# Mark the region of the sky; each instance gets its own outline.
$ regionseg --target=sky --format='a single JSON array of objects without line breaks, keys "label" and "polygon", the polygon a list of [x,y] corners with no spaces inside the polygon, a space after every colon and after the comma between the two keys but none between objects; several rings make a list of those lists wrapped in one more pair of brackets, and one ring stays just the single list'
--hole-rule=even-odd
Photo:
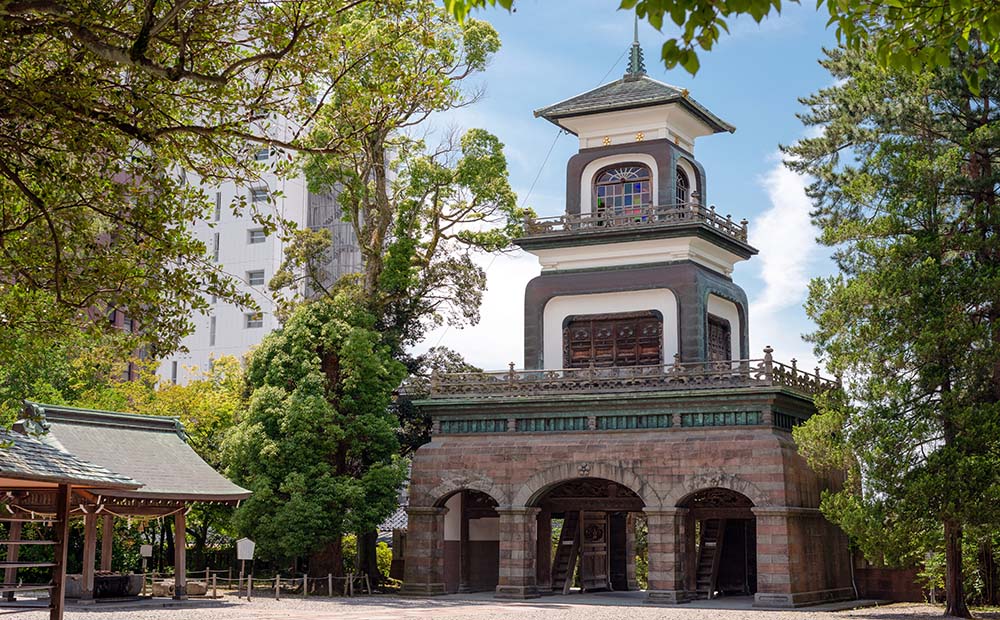
[{"label": "sky", "polygon": [[[801,336],[814,330],[803,308],[810,278],[833,273],[828,250],[815,243],[817,232],[809,222],[810,203],[803,190],[808,181],[783,168],[778,145],[792,143],[807,132],[795,115],[804,110],[798,99],[832,83],[832,78],[818,63],[824,47],[834,47],[834,33],[825,27],[826,18],[809,4],[787,4],[783,13],[757,24],[748,18],[735,21],[714,50],[700,53],[701,68],[695,78],[680,68],[667,71],[658,57],[665,35],[640,22],[639,36],[645,55],[648,76],[689,90],[692,97],[738,129],[733,133],[698,138],[694,153],[707,172],[707,200],[723,214],[750,221],[750,243],[761,253],[736,267],[732,279],[748,293],[751,357],[761,357],[764,346],[772,345],[780,362],[796,358],[804,369],[822,363]],[[565,212],[565,163],[578,149],[578,139],[533,116],[533,111],[622,77],[633,32],[633,14],[618,10],[616,0],[518,0],[514,14],[493,8],[473,15],[488,21],[498,30],[503,46],[476,84],[486,91],[478,103],[433,119],[439,130],[481,127],[495,134],[505,145],[511,183],[523,204],[545,217]],[[416,353],[441,344],[459,352],[471,363],[485,369],[505,369],[510,361],[522,367],[523,292],[525,284],[541,271],[534,256],[518,250],[499,256],[482,256],[480,262],[487,271],[487,288],[478,325],[461,329],[444,327],[432,331],[415,349]],[[677,32],[673,23],[667,23],[663,32]]]}]

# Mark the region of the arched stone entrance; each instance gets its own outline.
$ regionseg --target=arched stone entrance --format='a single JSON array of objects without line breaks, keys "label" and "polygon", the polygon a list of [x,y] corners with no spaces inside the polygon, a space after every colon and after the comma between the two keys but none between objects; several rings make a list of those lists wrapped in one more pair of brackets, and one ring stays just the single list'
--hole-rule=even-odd
[{"label": "arched stone entrance", "polygon": [[581,591],[620,590],[638,589],[635,576],[635,516],[643,510],[644,502],[635,491],[616,481],[593,477],[581,477],[551,484],[533,498],[532,507],[537,509],[535,578],[539,592],[568,593],[576,587]]},{"label": "arched stone entrance", "polygon": [[492,591],[497,587],[499,570],[499,515],[496,510],[498,506],[497,500],[487,493],[472,489],[463,489],[440,499],[436,504],[446,509],[443,519],[442,535],[443,539],[444,588],[447,593],[460,592]]},{"label": "arched stone entrance", "polygon": [[715,487],[700,490],[685,497],[679,505],[685,512],[685,538],[686,578],[685,589],[697,598],[713,598],[730,595],[753,596],[757,590],[756,520],[752,511],[753,502],[743,494],[724,488]]}]

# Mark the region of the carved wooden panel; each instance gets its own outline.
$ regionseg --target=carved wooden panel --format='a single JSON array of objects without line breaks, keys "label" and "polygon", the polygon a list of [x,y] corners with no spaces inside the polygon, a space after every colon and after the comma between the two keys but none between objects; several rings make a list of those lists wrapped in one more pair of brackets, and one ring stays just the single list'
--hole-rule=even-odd
[{"label": "carved wooden panel", "polygon": [[662,365],[662,319],[658,313],[650,312],[574,316],[566,322],[563,332],[564,354],[564,367],[572,368],[649,365]]},{"label": "carved wooden panel", "polygon": [[708,315],[708,351],[709,361],[728,361],[733,359],[731,348],[731,329],[729,321],[720,318],[713,315]]}]

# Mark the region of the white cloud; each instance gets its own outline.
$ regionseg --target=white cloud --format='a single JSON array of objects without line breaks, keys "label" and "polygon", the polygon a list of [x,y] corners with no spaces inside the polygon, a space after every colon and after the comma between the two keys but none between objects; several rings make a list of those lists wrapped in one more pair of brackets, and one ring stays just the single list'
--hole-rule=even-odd
[{"label": "white cloud", "polygon": [[811,331],[812,326],[803,308],[807,295],[809,281],[817,267],[817,259],[821,257],[816,239],[818,232],[810,220],[811,203],[805,192],[808,179],[787,169],[779,159],[775,157],[775,164],[761,180],[772,206],[751,222],[750,242],[761,253],[750,261],[763,285],[751,301],[750,320],[751,347],[755,358],[763,346],[774,346],[776,357],[785,362],[794,357],[800,361],[800,367],[812,368],[817,362],[810,346],[801,339],[802,334]]},{"label": "white cloud", "polygon": [[485,268],[489,266],[487,273],[488,285],[481,308],[481,320],[477,325],[461,329],[443,327],[430,332],[424,340],[413,348],[413,353],[421,353],[434,346],[446,346],[462,354],[468,362],[486,370],[504,370],[512,360],[518,368],[523,366],[523,303],[525,287],[530,279],[539,274],[540,268],[534,256],[518,249],[510,253],[496,256],[495,261],[492,255],[479,256],[475,260]]}]

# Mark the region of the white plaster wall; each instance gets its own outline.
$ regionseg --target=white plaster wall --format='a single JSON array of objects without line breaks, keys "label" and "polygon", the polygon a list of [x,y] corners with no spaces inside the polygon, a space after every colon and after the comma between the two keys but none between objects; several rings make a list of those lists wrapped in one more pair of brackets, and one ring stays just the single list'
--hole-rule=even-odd
[{"label": "white plaster wall", "polygon": [[672,363],[673,355],[679,351],[678,342],[678,313],[676,297],[669,289],[659,288],[645,290],[565,296],[555,297],[548,301],[543,312],[543,365],[544,369],[558,369],[563,367],[562,342],[562,332],[563,322],[566,316],[656,310],[663,315],[663,347],[664,363]]},{"label": "white plaster wall", "polygon": [[444,517],[444,540],[451,541],[457,541],[461,540],[461,522],[462,506],[461,508],[462,493],[456,493],[448,499],[445,505],[447,512]]},{"label": "white plaster wall", "polygon": [[469,541],[495,541],[499,540],[499,518],[488,518],[470,519],[469,524]]},{"label": "white plaster wall", "polygon": [[532,250],[539,260],[543,272],[559,270],[601,268],[689,260],[727,276],[731,275],[735,263],[744,259],[710,242],[694,237],[683,237],[591,245],[549,248]]},{"label": "white plaster wall", "polygon": [[647,165],[651,172],[651,198],[655,204],[657,200],[660,176],[655,159],[651,155],[642,153],[627,153],[603,157],[589,163],[584,169],[581,176],[580,207],[581,214],[591,214],[593,207],[593,185],[594,177],[601,169],[618,163],[631,162],[638,162]]},{"label": "white plaster wall", "polygon": [[731,351],[734,359],[741,359],[740,344],[740,339],[741,327],[740,318],[737,306],[732,302],[711,294],[708,297],[707,311],[710,314],[729,321],[730,325],[731,341]]}]

